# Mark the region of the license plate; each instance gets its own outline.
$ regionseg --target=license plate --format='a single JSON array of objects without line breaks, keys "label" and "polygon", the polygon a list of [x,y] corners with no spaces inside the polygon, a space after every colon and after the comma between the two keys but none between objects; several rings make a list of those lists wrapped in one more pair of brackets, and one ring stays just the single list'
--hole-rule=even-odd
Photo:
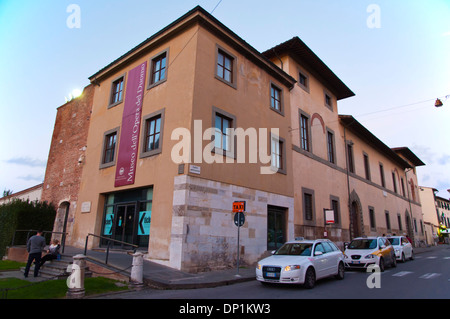
[{"label": "license plate", "polygon": [[360,261],[352,261],[352,264],[360,264]]},{"label": "license plate", "polygon": [[270,277],[274,278],[278,276],[277,275],[276,273],[267,272],[266,275],[266,277]]}]

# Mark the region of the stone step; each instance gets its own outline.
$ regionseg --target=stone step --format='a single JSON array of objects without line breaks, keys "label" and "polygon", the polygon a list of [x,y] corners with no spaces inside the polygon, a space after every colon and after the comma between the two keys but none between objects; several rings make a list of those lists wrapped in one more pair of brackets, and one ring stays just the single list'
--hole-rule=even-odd
[{"label": "stone step", "polygon": [[[61,279],[66,278],[71,274],[67,272],[67,267],[72,264],[72,260],[68,258],[61,258],[61,260],[54,260],[46,262],[39,270],[40,275],[44,277],[49,278]],[[92,273],[87,266],[85,272],[85,277],[92,277]],[[35,266],[34,264],[30,267],[29,274],[33,275]],[[21,267],[20,271],[25,272],[25,267]]]}]

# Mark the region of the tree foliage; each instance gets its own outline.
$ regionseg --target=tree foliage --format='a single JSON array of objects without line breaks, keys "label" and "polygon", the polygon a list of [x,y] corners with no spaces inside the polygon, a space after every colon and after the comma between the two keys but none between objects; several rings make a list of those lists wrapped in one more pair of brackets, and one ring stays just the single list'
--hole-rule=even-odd
[{"label": "tree foliage", "polygon": [[[49,204],[45,202],[15,199],[8,203],[0,205],[0,256],[4,255],[7,246],[11,245],[12,239],[16,230],[37,230],[41,229],[45,231],[52,231],[55,217],[56,215],[56,210],[53,204]],[[27,235],[34,235],[34,233],[30,234],[26,232],[17,232],[15,237],[14,244],[16,245],[20,244],[22,245],[26,244]]]}]

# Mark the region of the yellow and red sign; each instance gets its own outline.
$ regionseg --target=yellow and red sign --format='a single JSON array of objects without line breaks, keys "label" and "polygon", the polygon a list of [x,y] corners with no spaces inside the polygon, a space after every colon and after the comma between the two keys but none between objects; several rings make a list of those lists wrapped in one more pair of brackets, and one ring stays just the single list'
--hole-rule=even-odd
[{"label": "yellow and red sign", "polygon": [[233,206],[232,210],[234,213],[238,213],[245,212],[246,204],[246,202],[244,201],[235,201],[237,202],[233,202]]}]

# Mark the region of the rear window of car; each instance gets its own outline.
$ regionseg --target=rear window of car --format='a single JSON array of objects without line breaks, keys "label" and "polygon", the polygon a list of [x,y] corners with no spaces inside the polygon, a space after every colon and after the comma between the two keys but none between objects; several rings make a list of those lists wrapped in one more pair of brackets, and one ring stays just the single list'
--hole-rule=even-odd
[{"label": "rear window of car", "polygon": [[311,256],[312,247],[312,243],[288,243],[283,245],[280,249],[276,251],[275,255],[288,255],[307,256]]},{"label": "rear window of car", "polygon": [[373,249],[377,248],[377,240],[375,239],[356,239],[358,240],[354,240],[349,244],[348,248],[351,249]]}]

